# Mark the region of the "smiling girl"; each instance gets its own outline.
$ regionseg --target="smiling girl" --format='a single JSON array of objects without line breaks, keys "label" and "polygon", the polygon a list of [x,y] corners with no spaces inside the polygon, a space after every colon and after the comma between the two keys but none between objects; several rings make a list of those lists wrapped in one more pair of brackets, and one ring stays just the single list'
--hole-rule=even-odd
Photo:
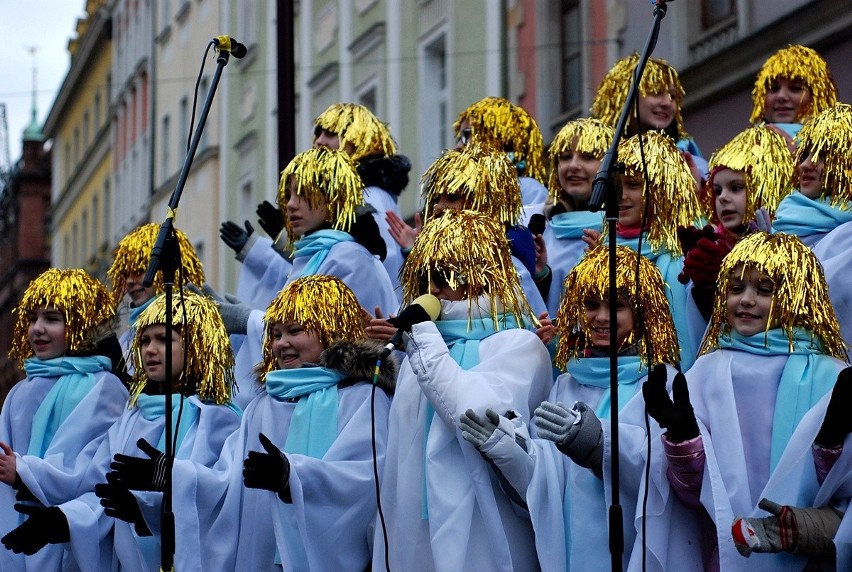
[{"label": "smiling girl", "polygon": [[[62,469],[70,470],[84,449],[97,445],[113,422],[118,418],[127,399],[126,387],[112,372],[115,362],[119,362],[120,350],[112,332],[114,311],[109,292],[105,286],[82,270],[49,269],[31,282],[17,308],[10,358],[18,360],[28,376],[12,388],[5,400],[0,418],[0,479],[5,484],[0,484],[0,533],[5,534],[19,525],[21,516],[15,509],[16,489],[28,499],[32,496],[18,473],[18,461],[21,455],[37,457]],[[0,550],[0,567],[4,570],[60,570],[65,557],[61,548],[25,558],[19,551]]]},{"label": "smiling girl", "polygon": [[[807,412],[830,392],[847,357],[834,312],[827,300],[827,289],[820,264],[808,248],[794,236],[757,232],[739,241],[723,262],[719,289],[726,294],[716,300],[713,316],[702,346],[702,354],[681,383],[675,378],[673,403],[667,394],[664,380],[646,384],[646,400],[649,414],[669,431],[663,439],[667,462],[650,470],[655,475],[666,473],[675,496],[693,512],[663,526],[700,539],[702,514],[709,514],[713,525],[705,531],[705,565],[725,570],[804,569],[808,555],[765,554],[745,560],[735,549],[730,527],[734,516],[758,514],[758,501],[767,496],[777,502],[805,506],[814,499],[820,465],[793,474],[784,469],[791,437]],[[649,523],[649,534],[666,534]],[[660,507],[651,507],[649,514],[664,514]]]}]

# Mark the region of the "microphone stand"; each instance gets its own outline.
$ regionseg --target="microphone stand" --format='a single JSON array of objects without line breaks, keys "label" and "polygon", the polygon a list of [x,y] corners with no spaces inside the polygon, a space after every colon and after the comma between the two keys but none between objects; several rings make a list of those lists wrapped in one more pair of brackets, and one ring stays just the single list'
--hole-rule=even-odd
[{"label": "microphone stand", "polygon": [[162,505],[161,538],[161,571],[173,571],[175,547],[175,522],[172,507],[172,468],[174,458],[172,428],[172,394],[174,390],[172,375],[172,318],[173,314],[172,295],[175,273],[180,263],[180,253],[174,234],[174,220],[185,183],[200,141],[201,137],[224,66],[228,63],[230,53],[221,49],[217,58],[217,66],[206,96],[192,140],[175,188],[169,201],[167,217],[162,224],[154,246],[151,252],[149,265],[143,280],[143,286],[151,287],[157,270],[162,270],[165,290],[166,332],[165,366],[166,370],[165,385],[165,451],[166,468]]},{"label": "microphone stand", "polygon": [[[637,98],[639,85],[647,62],[657,42],[661,21],[665,16],[667,8],[666,0],[657,0],[653,12],[654,20],[644,48],[634,72],[633,80],[616,126],[613,141],[602,159],[600,168],[593,182],[593,191],[589,206],[589,211],[596,212],[604,205],[608,237],[609,305],[610,335],[610,386],[611,408],[610,414],[611,434],[611,503],[608,514],[609,548],[611,555],[611,568],[613,572],[620,572],[623,568],[624,539],[623,528],[623,512],[620,502],[619,475],[619,427],[618,378],[617,374],[618,360],[617,316],[616,247],[616,225],[618,218],[618,199],[613,182],[613,173],[616,169],[619,144],[623,136],[632,105]],[[637,130],[640,123],[637,117]]]}]

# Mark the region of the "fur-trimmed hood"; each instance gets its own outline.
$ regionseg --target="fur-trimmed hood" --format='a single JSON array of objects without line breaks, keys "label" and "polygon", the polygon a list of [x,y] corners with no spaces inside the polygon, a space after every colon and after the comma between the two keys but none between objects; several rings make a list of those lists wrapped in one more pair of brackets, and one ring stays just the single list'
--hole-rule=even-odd
[{"label": "fur-trimmed hood", "polygon": [[366,158],[358,161],[357,170],[365,187],[376,186],[397,197],[405,189],[409,182],[409,172],[411,168],[411,161],[404,155],[396,155]]},{"label": "fur-trimmed hood", "polygon": [[[320,365],[344,373],[348,378],[352,379],[372,381],[375,365],[384,347],[380,342],[369,340],[354,342],[341,340],[335,342],[324,351],[320,358]],[[378,386],[389,394],[394,394],[397,371],[397,364],[392,354],[387,359],[383,360],[379,375]]]}]

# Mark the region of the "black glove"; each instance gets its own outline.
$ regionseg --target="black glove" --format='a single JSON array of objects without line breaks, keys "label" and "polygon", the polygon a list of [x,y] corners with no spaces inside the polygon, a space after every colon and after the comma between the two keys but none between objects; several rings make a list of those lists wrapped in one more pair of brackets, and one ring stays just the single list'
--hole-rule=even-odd
[{"label": "black glove", "polygon": [[120,485],[131,490],[150,491],[163,491],[164,487],[167,467],[165,455],[145,440],[140,438],[137,442],[138,447],[150,458],[130,456],[119,453],[115,455],[110,466],[115,479]]},{"label": "black glove", "polygon": [[138,536],[148,536],[152,535],[145,522],[135,497],[126,486],[120,483],[114,471],[106,474],[107,483],[100,483],[95,486],[95,494],[101,499],[100,503],[104,508],[104,512],[108,516],[133,524]]},{"label": "black glove", "polygon": [[831,448],[841,446],[847,436],[852,430],[852,416],[849,412],[852,405],[852,367],[847,367],[840,372],[832,392],[825,416],[820,429],[815,439],[815,443],[823,447]]},{"label": "black glove", "polygon": [[408,306],[397,316],[386,320],[391,324],[403,332],[410,332],[413,325],[423,322],[428,321],[432,319],[428,312],[419,304],[413,303]]},{"label": "black glove", "polygon": [[690,400],[686,379],[682,373],[678,372],[673,380],[672,389],[673,400],[669,397],[666,387],[666,366],[657,363],[652,369],[647,381],[643,384],[642,389],[648,415],[655,419],[661,427],[667,429],[666,435],[671,442],[678,443],[697,437],[700,433]]},{"label": "black glove", "polygon": [[58,507],[48,507],[26,504],[14,504],[15,510],[22,514],[30,516],[23,523],[0,539],[5,547],[12,552],[33,555],[48,544],[56,544],[70,541],[70,532],[66,516]]},{"label": "black glove", "polygon": [[284,227],[284,217],[279,207],[273,204],[265,200],[257,206],[256,213],[258,217],[258,222],[263,230],[267,233],[272,240],[276,239]]},{"label": "black glove", "polygon": [[16,479],[12,487],[16,492],[16,501],[21,502],[40,502],[34,495],[20,477],[19,475],[16,475]]},{"label": "black glove", "polygon": [[243,474],[245,486],[249,488],[263,489],[275,492],[283,502],[291,503],[292,499],[290,495],[289,482],[290,464],[284,453],[273,444],[264,434],[260,432],[259,439],[266,453],[250,451],[244,462]]},{"label": "black glove", "polygon": [[242,251],[250,236],[254,233],[254,228],[247,219],[244,224],[245,230],[235,223],[231,221],[226,221],[221,224],[219,234],[224,243],[238,254]]}]

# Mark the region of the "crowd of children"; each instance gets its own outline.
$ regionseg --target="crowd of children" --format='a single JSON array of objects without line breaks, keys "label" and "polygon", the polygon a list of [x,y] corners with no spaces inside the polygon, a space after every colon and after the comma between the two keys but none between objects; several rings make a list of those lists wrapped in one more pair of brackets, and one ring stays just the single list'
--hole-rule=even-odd
[{"label": "crowd of children", "polygon": [[[17,307],[12,354],[27,375],[6,397],[0,418],[0,570],[157,570],[171,521],[163,521],[164,491],[173,499],[174,563],[178,570],[596,570],[610,567],[610,527],[620,523],[623,570],[852,570],[852,445],[844,447],[852,428],[852,374],[846,353],[852,330],[848,261],[852,253],[852,107],[837,102],[836,86],[824,60],[811,48],[789,45],[768,59],[756,78],[751,125],[705,160],[682,123],[683,90],[676,71],[664,60],[651,59],[639,85],[636,112],[619,138],[617,247],[610,253],[602,214],[589,210],[593,181],[609,145],[639,56],[624,57],[603,79],[589,117],[566,122],[547,150],[534,118],[504,98],[486,97],[462,111],[453,125],[458,144],[435,161],[419,180],[423,211],[406,224],[395,202],[412,168],[383,123],[361,105],[334,103],[315,120],[314,147],[297,155],[282,172],[276,201],[257,206],[262,238],[250,222],[223,221],[219,234],[242,262],[236,295],[219,295],[206,283],[200,261],[183,232],[175,230],[181,257],[169,309],[161,277],[148,289],[141,282],[159,226],[145,224],[120,240],[108,275],[112,290],[80,269],[50,269],[31,282]],[[117,337],[117,317],[126,304],[130,327]],[[608,510],[615,495],[623,512],[619,522]]]}]

